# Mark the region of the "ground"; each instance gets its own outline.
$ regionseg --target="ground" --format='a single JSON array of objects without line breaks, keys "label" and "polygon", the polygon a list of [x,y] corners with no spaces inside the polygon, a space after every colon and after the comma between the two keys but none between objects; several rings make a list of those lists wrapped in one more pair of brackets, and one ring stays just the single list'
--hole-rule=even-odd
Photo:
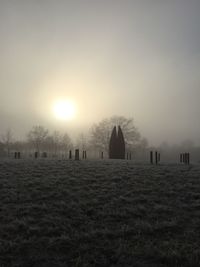
[{"label": "ground", "polygon": [[186,165],[166,164],[155,166],[144,164],[136,164],[132,161],[110,160],[95,161],[89,160],[84,161],[50,160],[45,159],[41,160],[0,160],[0,266],[36,267],[85,266],[124,266],[146,267],[161,266],[194,266],[200,266],[200,165]]}]

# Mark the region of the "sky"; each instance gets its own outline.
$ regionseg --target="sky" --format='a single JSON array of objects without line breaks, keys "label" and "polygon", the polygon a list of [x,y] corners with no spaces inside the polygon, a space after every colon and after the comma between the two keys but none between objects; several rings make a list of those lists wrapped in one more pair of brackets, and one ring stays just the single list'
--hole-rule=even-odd
[{"label": "sky", "polygon": [[[46,0],[0,0],[0,134],[8,128],[12,129],[16,137],[23,138],[33,125],[42,125],[51,130],[84,131],[90,128],[93,123],[98,123],[101,119],[116,115],[121,115],[134,118],[135,124],[143,136],[147,138],[152,145],[158,145],[164,141],[175,143],[187,139],[193,139],[200,146],[200,0]],[[70,120],[59,120],[53,113],[53,106],[56,101],[65,99],[73,101],[76,109],[76,116]]]}]

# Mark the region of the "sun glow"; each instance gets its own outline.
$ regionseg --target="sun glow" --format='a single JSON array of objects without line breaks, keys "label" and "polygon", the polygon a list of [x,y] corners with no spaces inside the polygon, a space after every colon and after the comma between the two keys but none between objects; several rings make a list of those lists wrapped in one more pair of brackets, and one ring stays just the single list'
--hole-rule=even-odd
[{"label": "sun glow", "polygon": [[76,111],[75,105],[72,101],[66,100],[62,100],[58,101],[54,104],[53,111],[56,118],[60,120],[70,120],[74,119]]}]

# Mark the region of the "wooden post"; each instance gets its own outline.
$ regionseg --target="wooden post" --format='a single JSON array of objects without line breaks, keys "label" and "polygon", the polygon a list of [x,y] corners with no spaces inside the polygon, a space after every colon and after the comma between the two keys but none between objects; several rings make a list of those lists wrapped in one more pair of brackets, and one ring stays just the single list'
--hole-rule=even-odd
[{"label": "wooden post", "polygon": [[185,164],[188,165],[190,164],[190,153],[185,153]]},{"label": "wooden post", "polygon": [[72,159],[72,151],[70,149],[69,154],[69,159]]},{"label": "wooden post", "polygon": [[155,162],[157,166],[158,163],[158,152],[156,150],[155,155]]},{"label": "wooden post", "polygon": [[87,158],[87,154],[85,150],[84,150],[82,154],[82,158],[85,159]]},{"label": "wooden post", "polygon": [[104,153],[102,151],[101,153],[101,159],[105,158],[104,157]]},{"label": "wooden post", "polygon": [[153,164],[153,151],[150,151],[150,164]]},{"label": "wooden post", "polygon": [[79,149],[76,149],[75,152],[75,160],[79,160]]},{"label": "wooden post", "polygon": [[183,161],[183,154],[181,152],[180,157],[180,163],[184,162]]},{"label": "wooden post", "polygon": [[188,165],[188,153],[185,153],[185,164]]},{"label": "wooden post", "polygon": [[35,159],[39,158],[38,157],[38,152],[35,152]]},{"label": "wooden post", "polygon": [[185,163],[185,153],[182,154],[183,160],[184,165]]},{"label": "wooden post", "polygon": [[21,153],[19,152],[17,152],[17,158],[20,159],[21,155]]},{"label": "wooden post", "polygon": [[47,152],[43,152],[42,155],[43,158],[47,158]]}]

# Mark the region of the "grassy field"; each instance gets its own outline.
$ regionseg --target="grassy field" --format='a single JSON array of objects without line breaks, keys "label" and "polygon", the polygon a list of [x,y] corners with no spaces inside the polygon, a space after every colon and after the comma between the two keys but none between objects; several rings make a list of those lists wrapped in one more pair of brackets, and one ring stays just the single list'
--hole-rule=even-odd
[{"label": "grassy field", "polygon": [[41,267],[46,266],[102,266],[133,266],[137,267],[148,266],[178,266],[200,266],[200,166],[196,165],[185,166],[181,165],[168,165],[152,166],[135,164],[131,161],[84,161],[34,160],[12,160],[8,161],[0,161],[0,266],[22,266],[26,267],[33,266]]}]

